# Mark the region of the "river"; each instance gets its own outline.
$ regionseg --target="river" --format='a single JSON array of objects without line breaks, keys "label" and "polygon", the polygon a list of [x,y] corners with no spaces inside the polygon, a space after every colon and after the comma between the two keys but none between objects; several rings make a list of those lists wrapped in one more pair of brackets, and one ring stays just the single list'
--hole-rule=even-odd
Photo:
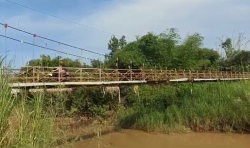
[{"label": "river", "polygon": [[78,141],[73,144],[72,148],[130,148],[172,148],[176,147],[181,148],[221,148],[250,148],[250,135],[248,134],[211,133],[199,133],[177,134],[161,134],[159,133],[155,134],[147,133],[142,131],[132,130],[125,130],[122,132],[113,132],[103,133],[100,140],[93,138],[86,138],[81,141]]}]

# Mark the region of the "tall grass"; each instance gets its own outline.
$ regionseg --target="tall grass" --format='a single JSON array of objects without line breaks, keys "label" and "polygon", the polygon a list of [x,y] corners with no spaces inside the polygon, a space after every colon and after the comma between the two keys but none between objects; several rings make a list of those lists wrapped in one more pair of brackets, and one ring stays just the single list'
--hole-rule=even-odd
[{"label": "tall grass", "polygon": [[140,98],[141,102],[139,102],[135,95],[131,94],[128,98],[128,102],[133,102],[135,103],[130,103],[126,109],[120,109],[118,116],[118,121],[120,126],[126,128],[133,128],[151,131],[157,131],[157,130],[169,133],[170,132],[200,131],[213,131],[236,132],[250,131],[250,81],[242,81],[240,82],[221,82],[215,83],[193,84],[179,84],[175,86],[144,86],[140,88]]},{"label": "tall grass", "polygon": [[[11,95],[11,88],[8,86],[11,81],[5,71],[4,74],[2,68],[0,71],[0,133],[0,147],[7,148],[18,148],[22,147],[47,148],[56,145],[56,140],[60,139],[60,133],[55,129],[57,129],[54,125],[55,117],[53,114],[49,114],[48,109],[49,108],[45,108],[45,97],[43,93],[36,93],[30,98],[25,91],[17,95]],[[3,60],[0,60],[0,67],[2,67]]]},{"label": "tall grass", "polygon": [[[10,94],[10,89],[8,86],[8,77],[3,77],[3,71],[1,68],[0,73],[0,109],[0,146],[2,146],[4,144],[8,144],[8,138],[7,140],[8,131],[7,131],[9,127],[9,122],[8,120],[10,117],[16,101],[17,100],[16,97],[12,97]],[[2,60],[0,56],[0,67],[2,67],[3,62],[3,58]]]},{"label": "tall grass", "polygon": [[[28,90],[23,90],[20,94],[14,95],[11,94],[11,88],[9,87],[9,83],[13,82],[6,71],[5,72],[0,68],[0,141],[0,147],[8,148],[23,147],[47,148],[61,144],[68,144],[72,133],[71,128],[73,129],[83,123],[82,118],[78,119],[77,117],[73,118],[66,118],[75,115],[79,116],[98,117],[100,116],[100,122],[93,123],[93,128],[97,134],[97,136],[100,136],[100,130],[104,122],[102,118],[107,118],[112,116],[114,110],[117,110],[117,105],[118,99],[108,94],[104,96],[101,88],[89,88],[85,87],[74,90],[73,94],[60,93],[60,92],[51,93],[37,92],[32,94],[25,92]],[[3,61],[0,56],[0,67],[2,66]]]}]

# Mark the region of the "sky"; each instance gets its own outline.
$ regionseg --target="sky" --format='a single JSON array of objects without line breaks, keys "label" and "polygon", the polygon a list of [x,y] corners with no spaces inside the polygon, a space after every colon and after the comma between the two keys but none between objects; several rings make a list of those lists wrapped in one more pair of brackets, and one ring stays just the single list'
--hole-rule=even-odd
[{"label": "sky", "polygon": [[[189,34],[197,32],[204,36],[204,47],[216,49],[220,43],[218,37],[222,38],[231,37],[237,37],[239,33],[245,32],[246,41],[250,36],[250,32],[249,28],[250,20],[250,0],[73,0],[8,0],[0,0],[0,23],[6,24],[38,35],[99,53],[109,53],[108,48],[108,41],[113,33],[119,37],[124,34],[129,42],[135,40],[137,35],[141,36],[149,32],[153,32],[158,34],[169,28],[178,28],[180,34],[183,39]],[[59,55],[65,58],[67,57],[75,59],[74,57],[65,55],[13,41],[0,37],[0,55],[4,55],[7,48],[8,61],[12,62],[13,67],[17,67],[24,66],[28,60],[33,58],[33,49],[34,51],[34,58],[39,58],[41,54],[50,55],[52,58]],[[100,56],[86,52],[81,53],[78,49],[71,48],[38,38],[34,38],[30,35],[25,34],[11,29],[0,26],[0,35],[5,35],[5,30],[7,36],[42,46],[90,58],[103,60],[104,58]],[[83,25],[78,25],[62,20],[25,8],[19,6],[7,1],[12,1],[43,12],[78,23]],[[89,63],[89,60],[81,59],[81,61]],[[249,50],[247,46],[245,50]]]}]

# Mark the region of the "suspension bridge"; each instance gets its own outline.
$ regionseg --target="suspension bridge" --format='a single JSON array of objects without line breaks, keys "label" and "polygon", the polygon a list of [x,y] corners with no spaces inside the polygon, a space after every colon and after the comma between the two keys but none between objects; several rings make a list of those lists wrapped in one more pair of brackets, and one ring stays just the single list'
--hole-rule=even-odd
[{"label": "suspension bridge", "polygon": [[173,83],[196,82],[206,82],[227,81],[246,80],[250,79],[250,72],[209,71],[198,71],[176,70],[168,70],[146,69],[112,69],[90,68],[78,68],[66,67],[62,69],[53,67],[24,67],[21,69],[2,69],[2,74],[7,75],[10,81],[10,87],[15,88],[19,88],[26,87],[24,88],[41,87],[52,87],[65,86],[69,87],[82,86],[120,85],[127,85],[150,84],[168,84]]},{"label": "suspension bridge", "polygon": [[[202,71],[180,70],[170,70],[148,69],[119,69],[91,68],[83,68],[65,67],[61,68],[55,67],[35,66],[31,67],[27,66],[19,69],[9,68],[1,68],[1,77],[6,76],[9,78],[11,83],[8,85],[12,88],[17,88],[52,87],[65,86],[69,87],[84,86],[91,86],[126,85],[151,84],[157,84],[161,83],[163,84],[191,82],[206,82],[227,81],[246,80],[250,78],[250,72],[217,71]],[[71,45],[45,37],[23,30],[7,25],[9,24],[0,23],[5,29],[5,35],[0,35],[3,38],[22,43],[23,44],[27,44],[31,46],[53,51],[56,52],[67,55],[75,56],[75,57],[83,59],[92,61],[94,59],[87,58],[82,56],[83,51],[102,56],[106,55],[99,53],[82,48]],[[69,53],[63,51],[37,45],[33,42],[34,43],[25,42],[21,40],[6,36],[6,30],[10,29],[21,32],[32,36],[35,42],[35,38],[39,38],[61,45],[80,50],[81,55]],[[34,54],[34,47],[33,49],[33,56]]]}]

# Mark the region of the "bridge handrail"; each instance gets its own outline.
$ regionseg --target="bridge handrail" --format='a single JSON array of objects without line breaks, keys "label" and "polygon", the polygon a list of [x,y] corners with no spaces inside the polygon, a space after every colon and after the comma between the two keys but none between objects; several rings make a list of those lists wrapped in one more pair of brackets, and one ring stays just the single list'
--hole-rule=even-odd
[{"label": "bridge handrail", "polygon": [[[137,80],[160,81],[166,81],[170,79],[175,79],[188,78],[189,80],[196,79],[210,79],[231,78],[233,79],[238,78],[250,78],[250,72],[229,71],[207,70],[186,70],[176,69],[172,70],[168,69],[113,69],[93,68],[89,68],[67,67],[63,67],[63,69],[67,69],[69,72],[75,74],[68,79],[75,81],[133,81]],[[19,69],[6,69],[0,68],[2,70],[6,70],[12,74],[16,75],[13,79],[17,81],[21,81],[30,82],[32,79],[32,82],[41,81],[48,81],[53,80],[54,82],[55,77],[49,77],[48,75],[52,71],[49,69],[54,69],[59,67],[53,67],[31,66],[26,66]],[[58,74],[58,81],[65,79],[61,74],[60,68],[59,72],[53,72]],[[19,71],[19,73],[15,72],[15,71],[23,69],[23,71]]]}]

